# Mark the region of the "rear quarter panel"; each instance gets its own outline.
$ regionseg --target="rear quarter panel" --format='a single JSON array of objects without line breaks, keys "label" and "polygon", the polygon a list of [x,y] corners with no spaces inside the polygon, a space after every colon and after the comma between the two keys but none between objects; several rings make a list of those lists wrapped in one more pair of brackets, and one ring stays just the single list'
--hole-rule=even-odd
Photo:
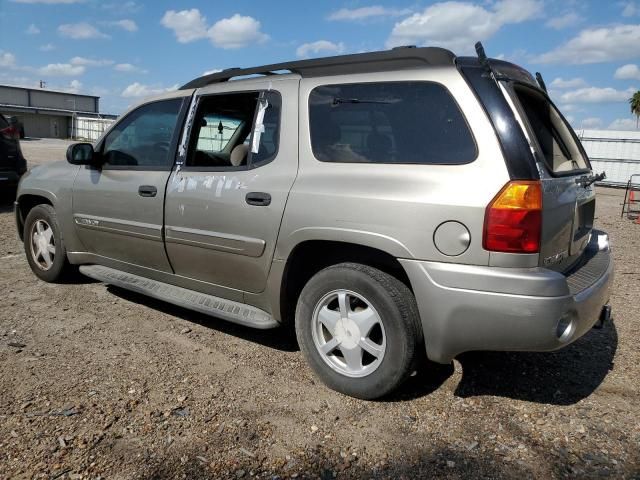
[{"label": "rear quarter panel", "polygon": [[[302,79],[300,91],[300,105],[299,174],[290,194],[276,252],[276,259],[285,259],[297,244],[309,239],[342,241],[365,245],[380,249],[396,257],[468,264],[487,265],[490,254],[482,248],[482,235],[485,207],[509,178],[494,131],[477,99],[457,70],[453,66],[410,71],[352,75]],[[478,147],[478,155],[475,161],[464,165],[417,165],[321,162],[314,157],[309,136],[309,94],[317,86],[344,83],[421,80],[441,83],[450,91],[465,115]],[[434,232],[441,223],[451,220],[463,223],[471,233],[470,247],[462,254],[454,257],[441,254],[433,243]],[[424,121],[428,123],[429,115],[426,111]]]}]

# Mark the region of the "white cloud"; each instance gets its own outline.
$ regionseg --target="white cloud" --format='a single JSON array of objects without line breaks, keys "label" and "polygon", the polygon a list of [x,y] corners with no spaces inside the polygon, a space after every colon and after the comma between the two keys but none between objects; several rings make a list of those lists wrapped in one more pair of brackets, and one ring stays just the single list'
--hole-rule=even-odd
[{"label": "white cloud", "polygon": [[63,24],[58,27],[58,31],[60,35],[73,39],[85,39],[108,38],[110,37],[105,34],[92,25],[85,22],[79,22],[81,23],[69,24]]},{"label": "white cloud", "polygon": [[574,26],[582,22],[584,18],[578,14],[574,12],[568,12],[568,13],[549,19],[545,24],[545,26],[558,30],[561,30],[568,27]]},{"label": "white cloud", "polygon": [[38,69],[38,73],[43,75],[62,76],[75,76],[83,74],[85,71],[85,66],[79,65],[74,65],[67,63],[58,63],[54,64],[49,64],[45,66]]},{"label": "white cloud", "polygon": [[614,120],[606,129],[613,130],[638,130],[636,119],[628,118],[620,118]]},{"label": "white cloud", "polygon": [[319,40],[319,41],[308,43],[304,43],[297,48],[296,53],[298,57],[307,57],[311,55],[326,54],[338,54],[344,52],[345,48],[344,43],[338,43],[338,44],[325,40]]},{"label": "white cloud", "polygon": [[138,30],[138,26],[137,26],[136,22],[130,19],[122,19],[122,20],[110,22],[107,22],[108,25],[115,27],[117,27],[129,32],[134,32]]},{"label": "white cloud", "polygon": [[387,41],[387,47],[412,44],[442,46],[459,51],[467,52],[471,51],[476,41],[486,40],[494,35],[506,24],[516,24],[536,17],[542,13],[542,2],[538,0],[502,0],[492,4],[488,9],[481,5],[468,2],[452,1],[436,3],[428,7],[422,13],[416,13],[405,19],[395,24],[390,36]]},{"label": "white cloud", "polygon": [[207,24],[206,19],[197,8],[189,10],[184,10],[177,12],[173,10],[166,11],[160,23],[167,28],[173,30],[179,43],[188,43],[203,38],[207,37]]},{"label": "white cloud", "polygon": [[602,119],[597,117],[588,117],[581,120],[580,124],[580,128],[589,129],[596,129],[602,127],[603,123]]},{"label": "white cloud", "polygon": [[39,47],[39,51],[40,50],[44,52],[48,52],[54,50],[56,47],[52,44],[50,42]]},{"label": "white cloud", "polygon": [[5,52],[1,50],[0,51],[0,67],[11,67],[15,65],[15,55],[9,52]]},{"label": "white cloud", "polygon": [[30,35],[35,35],[40,33],[40,29],[34,24],[30,24],[28,28],[24,32]]},{"label": "white cloud", "polygon": [[575,90],[568,91],[559,95],[560,101],[564,103],[607,103],[626,102],[637,90],[634,88],[629,88],[625,90],[619,90],[609,87],[602,88],[596,87],[586,87]]},{"label": "white cloud", "polygon": [[128,73],[149,73],[145,70],[129,63],[121,63],[114,66],[114,70],[121,72]]},{"label": "white cloud", "polygon": [[261,43],[269,39],[269,36],[261,32],[261,23],[252,17],[236,14],[229,18],[221,19],[209,28],[206,17],[202,15],[198,9],[177,11],[171,10],[166,12],[161,20],[162,25],[174,31],[178,42],[187,43],[208,37],[214,46],[225,49],[241,48],[254,43]]},{"label": "white cloud", "polygon": [[640,57],[640,50],[638,46],[640,42],[640,25],[619,25],[611,27],[591,28],[583,30],[576,36],[557,48],[538,56],[533,59],[533,63],[551,63],[584,64],[614,61]]},{"label": "white cloud", "polygon": [[135,13],[142,9],[142,6],[138,4],[134,1],[127,1],[122,3],[102,3],[101,6],[103,9],[112,11],[118,13],[122,14],[127,13]]},{"label": "white cloud", "polygon": [[413,10],[409,9],[386,8],[378,5],[371,6],[352,9],[343,8],[333,12],[326,18],[331,21],[357,21],[375,18],[378,17],[396,17],[410,14]]},{"label": "white cloud", "polygon": [[203,72],[202,76],[210,75],[211,74],[218,73],[222,71],[222,69],[211,69],[213,70],[208,70],[204,72]]},{"label": "white cloud", "polygon": [[177,89],[178,85],[166,88],[142,84],[138,82],[133,82],[135,83],[129,85],[121,92],[121,96],[127,98],[133,98],[146,97],[160,94],[166,92],[172,91]]},{"label": "white cloud", "polygon": [[586,81],[581,78],[575,78],[566,80],[560,77],[553,79],[550,85],[552,88],[563,89],[568,89],[586,87],[587,85]]},{"label": "white cloud", "polygon": [[10,0],[15,3],[30,4],[68,4],[81,3],[86,0]]},{"label": "white cloud", "polygon": [[634,2],[630,1],[628,2],[624,2],[620,5],[623,7],[622,14],[623,17],[631,17],[640,14],[640,7]]},{"label": "white cloud", "polygon": [[640,80],[640,66],[633,64],[627,64],[617,69],[614,75],[614,78],[624,80]]},{"label": "white cloud", "polygon": [[252,17],[236,14],[231,17],[220,20],[213,25],[208,31],[207,34],[213,44],[218,47],[225,49],[232,49],[241,48],[254,43],[262,43],[268,40],[269,36],[261,32],[261,23]]},{"label": "white cloud", "polygon": [[83,86],[83,85],[79,80],[75,79],[70,82],[69,86],[65,90],[71,93],[79,93]]},{"label": "white cloud", "polygon": [[111,65],[114,63],[112,60],[102,59],[91,59],[77,56],[70,59],[69,63],[73,65],[92,66],[106,66]]}]

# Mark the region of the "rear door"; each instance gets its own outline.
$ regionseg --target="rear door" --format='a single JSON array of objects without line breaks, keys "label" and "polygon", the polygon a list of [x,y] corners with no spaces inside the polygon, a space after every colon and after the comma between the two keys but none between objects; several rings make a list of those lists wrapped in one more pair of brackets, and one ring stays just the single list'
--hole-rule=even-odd
[{"label": "rear door", "polygon": [[590,164],[585,152],[572,129],[544,92],[525,84],[514,83],[507,88],[523,124],[540,169],[543,194],[543,223],[540,254],[540,265],[554,270],[563,271],[570,267],[581,255],[589,240],[595,214],[595,189],[593,185],[585,185],[580,179],[591,174]]},{"label": "rear door", "polygon": [[85,166],[80,169],[75,179],[73,195],[73,217],[77,234],[87,251],[108,260],[114,260],[167,272],[172,271],[166,255],[163,240],[164,199],[166,186],[173,164],[184,113],[189,97],[174,97],[144,104],[124,116],[110,131],[97,148],[104,161],[101,168]]},{"label": "rear door", "polygon": [[197,93],[198,103],[182,163],[170,178],[166,201],[166,250],[176,274],[208,283],[207,291],[230,299],[240,291],[255,293],[263,292],[265,287],[286,202],[297,172],[298,87],[299,79],[261,80],[244,83],[240,89],[235,81],[206,87]]}]

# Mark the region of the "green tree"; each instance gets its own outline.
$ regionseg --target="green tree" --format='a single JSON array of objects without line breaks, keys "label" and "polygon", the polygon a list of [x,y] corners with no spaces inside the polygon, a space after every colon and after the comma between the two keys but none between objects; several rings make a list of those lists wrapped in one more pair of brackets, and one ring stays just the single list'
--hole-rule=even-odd
[{"label": "green tree", "polygon": [[638,126],[640,118],[640,91],[637,91],[629,100],[629,102],[632,115],[633,113],[636,117],[636,128],[638,128]]}]

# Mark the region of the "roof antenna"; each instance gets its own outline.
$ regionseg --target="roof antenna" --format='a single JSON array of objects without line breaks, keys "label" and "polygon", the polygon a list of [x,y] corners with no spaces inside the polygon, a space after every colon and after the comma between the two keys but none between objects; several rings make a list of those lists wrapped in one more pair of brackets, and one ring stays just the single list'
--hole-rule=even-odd
[{"label": "roof antenna", "polygon": [[483,46],[481,42],[479,40],[475,45],[475,49],[479,60],[482,65],[483,66],[489,71],[491,71],[491,68]]},{"label": "roof antenna", "polygon": [[536,72],[535,75],[536,80],[541,89],[545,92],[547,92],[547,88],[542,76],[540,72]]}]

